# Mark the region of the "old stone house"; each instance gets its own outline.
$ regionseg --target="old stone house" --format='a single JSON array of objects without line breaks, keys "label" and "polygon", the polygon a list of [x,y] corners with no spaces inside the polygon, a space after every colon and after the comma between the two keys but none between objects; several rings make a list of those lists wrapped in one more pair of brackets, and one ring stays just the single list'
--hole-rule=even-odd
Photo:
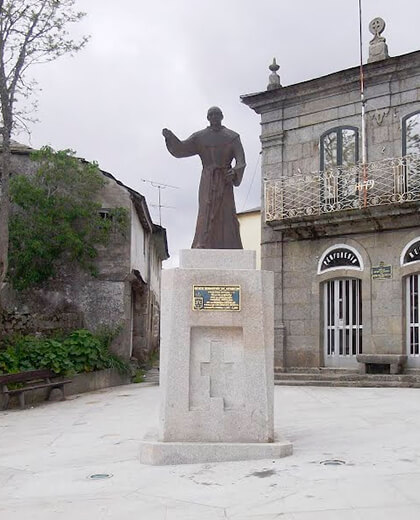
[{"label": "old stone house", "polygon": [[374,37],[370,43],[368,63],[363,66],[364,78],[365,118],[360,117],[362,111],[359,66],[282,88],[275,61],[271,67],[270,81],[266,91],[242,96],[242,101],[261,116],[262,170],[264,196],[262,222],[262,268],[275,272],[275,365],[280,369],[327,367],[363,367],[392,370],[405,363],[411,369],[420,368],[419,333],[420,225],[420,51],[389,58],[381,19],[377,19],[369,25]]},{"label": "old stone house", "polygon": [[[112,346],[114,351],[126,359],[133,357],[144,362],[159,345],[160,288],[160,277],[163,261],[169,257],[167,243],[166,230],[152,221],[144,196],[125,185],[109,173],[101,170],[107,182],[97,197],[102,207],[100,213],[103,218],[109,218],[109,210],[119,206],[128,210],[129,228],[126,233],[112,233],[109,244],[98,248],[99,254],[95,261],[97,276],[93,276],[75,266],[61,270],[57,276],[37,288],[18,293],[6,285],[2,291],[2,300],[7,309],[4,326],[8,332],[15,330],[25,332],[46,332],[56,329],[70,329],[85,327],[91,330],[107,329],[120,331]],[[31,148],[13,143],[13,172],[31,175],[37,165],[30,159]]]}]

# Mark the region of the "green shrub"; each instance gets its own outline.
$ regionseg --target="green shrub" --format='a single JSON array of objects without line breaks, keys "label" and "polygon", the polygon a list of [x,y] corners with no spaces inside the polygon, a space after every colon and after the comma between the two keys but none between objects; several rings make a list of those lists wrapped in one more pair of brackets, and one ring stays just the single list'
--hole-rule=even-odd
[{"label": "green shrub", "polygon": [[60,339],[49,339],[32,336],[16,336],[7,338],[3,343],[3,348],[0,352],[0,373],[4,374],[45,368],[53,371],[57,374],[70,375],[78,373],[87,372],[109,368],[115,368],[124,373],[128,373],[129,365],[109,351],[110,335],[96,335],[84,329],[75,331]]},{"label": "green shrub", "polygon": [[16,290],[21,291],[40,284],[55,276],[60,267],[70,271],[77,264],[93,276],[97,276],[97,269],[94,261],[98,254],[98,247],[107,245],[115,231],[124,237],[128,229],[129,216],[125,208],[119,207],[109,210],[108,218],[103,219],[100,213],[101,205],[96,201],[98,193],[108,182],[96,164],[77,159],[73,151],[69,150],[55,151],[47,146],[31,154],[31,159],[37,163],[38,169],[34,175],[17,174],[12,176],[10,182],[10,193],[14,211],[10,214],[9,231],[9,279]]},{"label": "green shrub", "polygon": [[145,371],[142,369],[137,369],[134,376],[132,380],[133,383],[141,383],[145,381]]}]

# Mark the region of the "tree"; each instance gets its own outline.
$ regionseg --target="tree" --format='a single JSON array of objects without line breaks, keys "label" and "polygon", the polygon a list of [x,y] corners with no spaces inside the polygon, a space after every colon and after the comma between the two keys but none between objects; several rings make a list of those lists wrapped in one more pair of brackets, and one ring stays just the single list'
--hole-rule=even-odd
[{"label": "tree", "polygon": [[9,278],[14,288],[22,290],[40,283],[55,275],[58,267],[65,265],[68,271],[76,263],[95,275],[94,259],[97,255],[96,247],[100,244],[106,245],[112,231],[125,233],[128,225],[127,211],[123,208],[113,208],[104,218],[100,214],[100,204],[95,201],[100,190],[107,182],[96,164],[83,161],[74,157],[74,152],[67,150],[55,152],[50,147],[45,147],[30,156],[39,165],[35,175],[12,175],[10,186],[10,191],[13,209],[10,217]]},{"label": "tree", "polygon": [[12,132],[20,117],[24,119],[24,114],[19,114],[16,108],[16,102],[28,97],[32,93],[34,83],[27,80],[27,72],[33,64],[51,61],[65,54],[76,52],[85,46],[87,40],[87,36],[78,41],[73,40],[67,31],[68,25],[79,21],[85,14],[74,9],[75,0],[0,0],[0,95],[2,126],[0,133],[2,137],[2,150],[0,180],[0,290],[6,277],[8,266],[9,223],[10,209],[10,192],[11,154],[10,144]]}]

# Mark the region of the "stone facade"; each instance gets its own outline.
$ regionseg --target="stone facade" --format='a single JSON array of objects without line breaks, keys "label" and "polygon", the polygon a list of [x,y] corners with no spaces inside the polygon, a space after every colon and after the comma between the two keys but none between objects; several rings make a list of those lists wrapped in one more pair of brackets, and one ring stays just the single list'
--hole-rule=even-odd
[{"label": "stone facade", "polygon": [[[6,285],[1,292],[2,301],[7,310],[3,318],[3,328],[6,332],[47,333],[57,329],[66,330],[83,327],[95,330],[104,328],[121,330],[112,347],[113,351],[127,359],[133,356],[143,363],[159,345],[160,278],[162,263],[168,256],[166,230],[152,222],[144,197],[119,181],[109,173],[102,172],[107,182],[97,197],[104,211],[117,207],[126,208],[129,218],[129,230],[125,234],[113,233],[107,246],[98,246],[98,257],[94,260],[98,275],[94,277],[75,266],[71,269],[62,269],[55,278],[37,288],[18,293]],[[13,148],[13,172],[30,175],[36,167],[29,157],[30,149],[16,144]]]},{"label": "stone facade", "polygon": [[[410,289],[406,280],[420,269],[419,261],[405,262],[401,255],[408,244],[420,238],[419,212],[420,198],[416,190],[420,170],[409,170],[409,159],[400,159],[410,151],[405,148],[405,122],[410,115],[420,112],[420,51],[372,62],[364,66],[365,80],[367,162],[365,170],[360,166],[362,133],[359,66],[294,85],[242,96],[242,101],[262,116],[262,177],[266,187],[277,186],[271,193],[276,209],[268,208],[267,196],[262,221],[262,269],[274,271],[275,283],[275,365],[282,369],[331,366],[344,367],[357,365],[356,352],[337,356],[337,344],[334,357],[329,350],[327,338],[332,323],[325,313],[334,313],[328,302],[332,292],[327,294],[328,281],[337,280],[361,280],[360,291],[360,353],[407,355],[408,343],[419,342],[409,334],[417,334],[415,325],[410,328],[410,312],[416,312],[416,289]],[[358,150],[354,162],[359,164],[352,190],[352,206],[340,211],[340,205],[326,204],[325,180],[327,168],[321,159],[321,149],[326,154],[324,136],[338,129],[353,129]],[[343,265],[319,271],[326,252],[341,249],[353,252],[359,258],[360,268],[356,269]],[[373,188],[378,191],[382,182],[391,186],[389,200],[380,202],[372,196]],[[304,209],[304,197],[315,198],[308,188],[298,191],[303,186],[317,186],[319,203]],[[333,323],[345,333],[349,318],[344,317],[344,327],[341,307]],[[335,158],[336,194],[345,174]],[[408,355],[408,364],[413,368],[419,366],[419,355]],[[410,174],[411,186],[396,187],[395,179],[404,177],[406,183]],[[386,266],[387,276],[376,276],[378,266]],[[357,184],[374,178],[378,179],[358,188]],[[289,208],[285,207],[287,196],[291,202]],[[270,210],[274,216],[267,216]]]}]

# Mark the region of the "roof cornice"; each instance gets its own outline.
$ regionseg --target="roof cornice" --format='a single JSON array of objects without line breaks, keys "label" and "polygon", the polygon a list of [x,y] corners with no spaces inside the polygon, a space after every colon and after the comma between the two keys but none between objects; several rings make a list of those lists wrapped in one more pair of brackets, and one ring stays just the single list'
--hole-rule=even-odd
[{"label": "roof cornice", "polygon": [[[360,66],[350,68],[295,84],[270,90],[248,94],[241,96],[241,101],[259,114],[286,107],[295,105],[315,98],[326,97],[337,94],[358,90],[360,82]],[[420,50],[410,53],[367,64],[364,65],[365,88],[388,81],[393,78],[396,74],[400,77],[408,77],[420,72]]]}]

